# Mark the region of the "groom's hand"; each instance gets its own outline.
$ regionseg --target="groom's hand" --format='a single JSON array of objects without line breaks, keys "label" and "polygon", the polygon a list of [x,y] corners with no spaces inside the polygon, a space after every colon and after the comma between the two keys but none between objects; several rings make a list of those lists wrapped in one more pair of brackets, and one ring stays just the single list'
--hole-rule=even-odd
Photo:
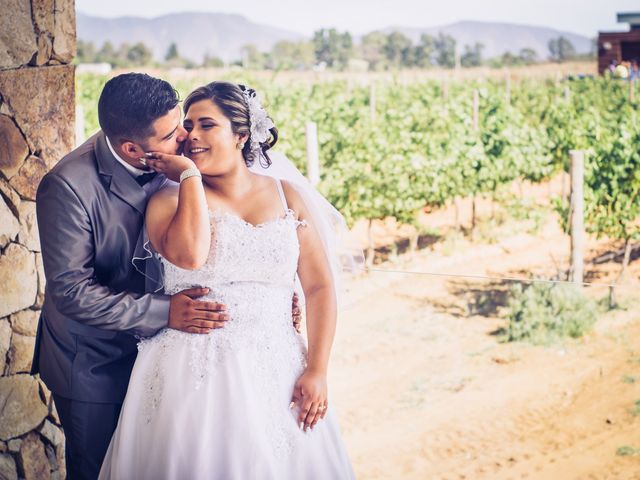
[{"label": "groom's hand", "polygon": [[208,333],[211,329],[222,328],[229,319],[229,315],[226,312],[226,306],[220,303],[196,300],[196,299],[205,295],[210,291],[206,288],[194,288],[185,290],[171,296],[169,312],[169,320],[168,327],[190,333],[204,334]]},{"label": "groom's hand", "polygon": [[192,160],[185,156],[181,155],[173,155],[160,152],[150,152],[145,153],[147,165],[156,172],[164,174],[166,177],[175,182],[179,182],[180,174],[187,169],[196,167]]},{"label": "groom's hand", "polygon": [[292,312],[293,326],[297,333],[301,333],[301,310],[299,304],[299,298],[296,292],[295,294],[294,292],[292,302]]}]

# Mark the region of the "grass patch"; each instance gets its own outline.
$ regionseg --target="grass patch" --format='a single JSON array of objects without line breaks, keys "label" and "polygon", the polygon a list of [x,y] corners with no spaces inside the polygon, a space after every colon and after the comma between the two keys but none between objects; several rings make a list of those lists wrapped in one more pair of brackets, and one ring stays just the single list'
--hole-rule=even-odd
[{"label": "grass patch", "polygon": [[576,286],[569,284],[534,283],[527,287],[517,284],[511,288],[506,311],[508,325],[501,338],[505,341],[526,341],[536,344],[551,344],[565,338],[578,338],[585,334],[595,323],[597,308],[596,303],[590,299]]},{"label": "grass patch", "polygon": [[640,456],[640,449],[637,449],[627,445],[620,447],[616,450],[616,455],[621,456]]}]

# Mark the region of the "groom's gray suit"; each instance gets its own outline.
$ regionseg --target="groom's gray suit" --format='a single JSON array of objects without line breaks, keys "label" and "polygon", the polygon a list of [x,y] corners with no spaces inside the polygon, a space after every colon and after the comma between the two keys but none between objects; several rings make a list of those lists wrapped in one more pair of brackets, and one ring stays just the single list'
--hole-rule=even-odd
[{"label": "groom's gray suit", "polygon": [[[141,252],[144,213],[148,197],[166,180],[160,175],[143,187],[113,156],[102,133],[98,133],[59,162],[42,180],[37,193],[37,212],[46,280],[45,299],[38,330],[32,373],[38,373],[52,392],[61,417],[73,413],[74,417],[63,422],[73,426],[74,432],[65,430],[66,435],[78,435],[73,441],[94,443],[97,450],[98,468],[116,424],[120,406],[124,398],[137,350],[137,335],[149,337],[168,323],[170,297],[153,293],[156,287],[135,269],[130,260]],[[90,478],[97,465],[72,465],[71,478]],[[83,416],[104,417],[104,429],[92,427],[88,432],[83,427]],[[84,415],[78,405],[86,407]]]}]

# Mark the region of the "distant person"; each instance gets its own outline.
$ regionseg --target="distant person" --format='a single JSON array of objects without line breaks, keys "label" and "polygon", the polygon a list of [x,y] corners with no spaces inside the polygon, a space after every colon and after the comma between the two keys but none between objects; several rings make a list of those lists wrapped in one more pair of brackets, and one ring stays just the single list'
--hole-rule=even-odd
[{"label": "distant person", "polygon": [[614,77],[620,79],[627,79],[629,76],[629,70],[627,66],[623,63],[619,63],[615,68],[614,73]]}]

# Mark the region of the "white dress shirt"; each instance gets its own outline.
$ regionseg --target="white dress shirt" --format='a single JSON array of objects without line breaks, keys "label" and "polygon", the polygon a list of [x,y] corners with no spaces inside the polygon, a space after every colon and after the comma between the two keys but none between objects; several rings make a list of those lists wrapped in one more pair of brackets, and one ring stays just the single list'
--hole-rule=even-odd
[{"label": "white dress shirt", "polygon": [[132,176],[137,177],[143,174],[152,172],[152,170],[144,170],[133,166],[122,159],[116,152],[107,136],[105,136],[106,142],[111,152],[117,161],[125,167],[126,169]]}]

